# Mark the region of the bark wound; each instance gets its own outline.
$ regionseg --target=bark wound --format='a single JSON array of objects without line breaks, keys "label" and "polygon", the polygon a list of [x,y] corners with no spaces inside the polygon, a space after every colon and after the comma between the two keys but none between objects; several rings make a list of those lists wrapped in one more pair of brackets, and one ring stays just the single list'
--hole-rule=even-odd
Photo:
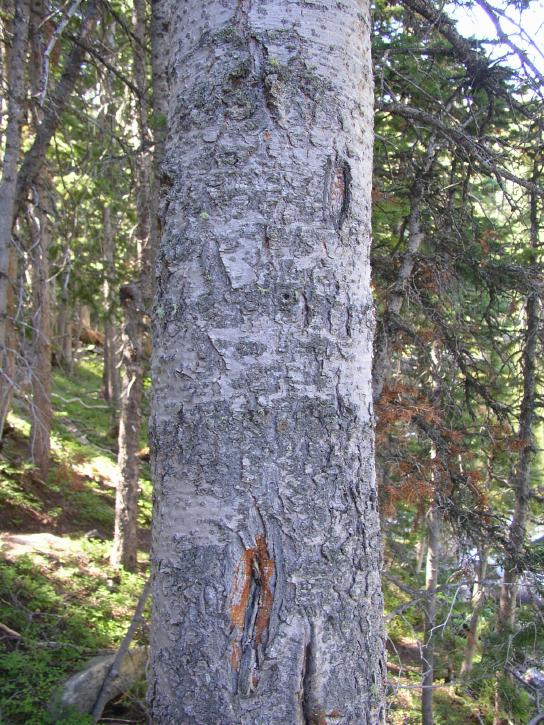
[{"label": "bark wound", "polygon": [[351,171],[348,162],[337,159],[333,162],[329,162],[327,170],[324,197],[324,211],[325,217],[332,220],[337,228],[341,228],[343,222],[347,215],[350,202]]},{"label": "bark wound", "polygon": [[268,629],[274,594],[272,580],[275,573],[274,561],[270,557],[265,537],[259,534],[253,548],[246,549],[236,571],[231,596],[230,615],[234,636],[231,646],[230,662],[233,670],[239,674],[239,687],[248,693],[255,689],[259,681],[258,669],[260,665],[262,647],[266,645],[268,638]]}]

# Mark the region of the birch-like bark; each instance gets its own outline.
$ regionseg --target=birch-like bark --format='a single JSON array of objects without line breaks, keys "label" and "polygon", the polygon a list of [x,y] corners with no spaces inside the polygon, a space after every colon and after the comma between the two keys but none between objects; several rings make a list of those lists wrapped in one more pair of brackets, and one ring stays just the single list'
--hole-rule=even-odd
[{"label": "birch-like bark", "polygon": [[[535,289],[530,292],[527,298],[525,309],[526,315],[526,325],[523,355],[523,395],[520,416],[518,439],[523,446],[520,450],[518,463],[513,482],[515,497],[514,511],[509,529],[508,555],[504,565],[504,572],[499,599],[498,630],[504,633],[511,631],[514,623],[520,573],[519,560],[522,553],[526,538],[531,478],[531,467],[534,454],[534,429],[536,397],[536,359],[538,336],[540,323],[539,292]],[[530,202],[530,228],[531,248],[536,252],[539,246],[539,225],[536,193],[531,193]]]},{"label": "birch-like bark", "polygon": [[10,283],[14,281],[9,277],[11,249],[11,238],[14,221],[16,201],[17,167],[21,146],[21,128],[24,112],[25,79],[24,74],[28,40],[30,0],[19,0],[15,3],[12,27],[12,40],[7,77],[7,120],[0,186],[0,372],[0,441],[2,437],[6,416],[9,409],[13,388],[13,381],[14,361],[8,309],[8,302]]},{"label": "birch-like bark", "polygon": [[368,2],[191,0],[182,4],[169,0],[158,3],[162,17],[163,48],[169,71],[167,138],[162,174],[164,231],[159,255],[153,367],[154,395],[151,430],[155,500],[153,539],[153,607],[149,699],[152,722],[204,724],[351,723],[375,725],[383,721],[384,658],[380,584],[380,542],[373,458],[371,354],[374,319],[369,281],[370,189],[372,170],[372,84]]}]

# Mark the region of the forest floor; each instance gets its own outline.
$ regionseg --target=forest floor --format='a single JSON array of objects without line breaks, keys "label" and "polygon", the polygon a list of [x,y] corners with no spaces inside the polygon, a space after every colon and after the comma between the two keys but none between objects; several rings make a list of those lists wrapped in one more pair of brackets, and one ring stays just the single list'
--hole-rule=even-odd
[{"label": "forest floor", "polygon": [[[4,441],[0,461],[0,723],[38,725],[54,721],[47,714],[48,704],[59,685],[95,655],[114,651],[128,627],[138,597],[146,579],[151,509],[151,486],[147,464],[142,464],[141,472],[139,573],[117,573],[108,565],[114,519],[116,443],[108,405],[100,398],[102,359],[89,352],[79,363],[70,377],[57,369],[54,375],[53,390],[55,412],[52,437],[53,463],[47,481],[39,480],[28,461],[29,419],[24,407],[17,403],[8,419],[10,430]],[[140,688],[106,709],[103,722],[146,722],[140,703],[144,691]],[[75,715],[64,722],[73,725],[91,722],[88,717]],[[141,630],[135,642],[145,642],[146,632]],[[1,626],[7,627],[19,636],[12,635]]]},{"label": "forest floor", "polygon": [[[28,461],[29,419],[22,404],[17,404],[8,420],[10,428],[0,452],[0,725],[45,725],[56,721],[48,715],[48,705],[60,684],[95,655],[114,651],[126,630],[147,575],[151,497],[151,486],[147,464],[142,464],[141,472],[139,573],[117,573],[108,566],[114,517],[116,441],[108,405],[100,398],[102,359],[89,349],[70,376],[58,370],[54,374],[53,466],[46,481],[39,480]],[[388,722],[392,725],[417,725],[420,721],[420,645],[411,632],[397,628],[390,632],[388,669],[391,691]],[[441,680],[435,696],[435,724],[491,722],[475,700],[457,695],[455,687]],[[145,723],[143,683],[107,707],[101,723]],[[402,595],[390,591],[386,593],[386,609],[390,611],[402,604]],[[62,722],[68,725],[90,723],[88,716],[74,715]],[[134,643],[146,643],[147,632],[143,626]]]}]

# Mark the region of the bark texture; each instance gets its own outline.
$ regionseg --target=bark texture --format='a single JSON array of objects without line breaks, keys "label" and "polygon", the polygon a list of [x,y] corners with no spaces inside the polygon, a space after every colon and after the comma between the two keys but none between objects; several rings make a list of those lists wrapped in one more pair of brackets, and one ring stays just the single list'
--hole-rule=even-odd
[{"label": "bark texture", "polygon": [[0,182],[0,370],[4,374],[0,374],[0,439],[1,441],[6,416],[9,409],[13,388],[14,356],[12,346],[11,323],[9,319],[8,308],[10,292],[10,267],[14,269],[11,247],[11,238],[16,202],[17,168],[21,144],[21,125],[23,120],[25,87],[24,70],[27,50],[30,8],[30,0],[20,0],[15,3],[13,22],[11,26],[12,42],[9,57],[9,67],[7,75],[7,122],[5,132],[5,145],[2,163],[2,178]]},{"label": "bark texture", "polygon": [[380,545],[373,458],[373,421],[370,379],[374,316],[369,284],[370,190],[372,167],[372,80],[370,63],[368,5],[363,0],[298,2],[285,1],[162,0],[154,5],[169,73],[167,135],[162,174],[164,231],[158,260],[159,278],[155,313],[154,392],[151,432],[155,494],[153,545],[153,613],[149,698],[152,722],[164,724],[343,723],[375,725],[383,720],[384,659],[380,580]]}]

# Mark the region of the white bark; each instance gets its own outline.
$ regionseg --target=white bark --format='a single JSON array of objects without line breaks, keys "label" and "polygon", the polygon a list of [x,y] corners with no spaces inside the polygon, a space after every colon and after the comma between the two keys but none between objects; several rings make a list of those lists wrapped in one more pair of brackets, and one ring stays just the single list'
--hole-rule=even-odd
[{"label": "white bark", "polygon": [[194,0],[183,3],[168,0],[156,3],[169,80],[167,134],[163,170],[163,226],[155,319],[154,396],[151,431],[155,493],[153,545],[153,613],[149,697],[152,722],[166,724],[379,723],[383,718],[384,657],[379,574],[380,548],[373,457],[371,351],[374,320],[369,284],[370,190],[372,167],[372,89],[367,2]]}]

